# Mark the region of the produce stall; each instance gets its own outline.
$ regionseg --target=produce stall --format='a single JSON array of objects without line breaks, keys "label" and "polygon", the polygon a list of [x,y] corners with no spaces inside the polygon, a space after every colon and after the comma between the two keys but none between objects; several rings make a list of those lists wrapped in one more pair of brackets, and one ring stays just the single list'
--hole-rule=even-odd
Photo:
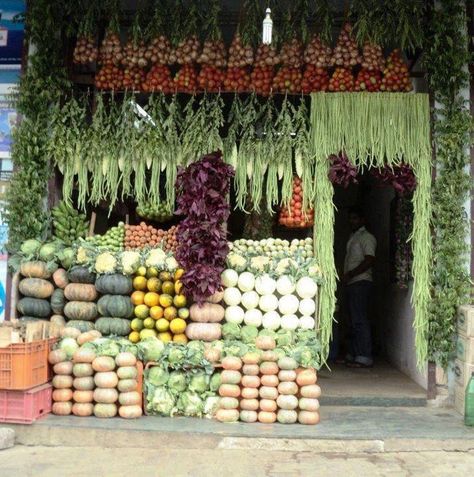
[{"label": "produce stall", "polygon": [[[426,95],[413,94],[406,57],[397,46],[418,45],[412,32],[398,45],[382,45],[381,36],[367,34],[363,24],[344,19],[332,49],[328,24],[316,25],[307,2],[299,2],[287,12],[275,10],[275,40],[262,42],[260,30],[262,12],[258,1],[244,1],[237,29],[220,28],[221,2],[209,0],[205,16],[196,3],[177,2],[177,22],[169,22],[169,2],[153,1],[151,10],[143,4],[130,15],[114,0],[101,7],[84,1],[74,19],[76,28],[68,71],[73,88],[48,102],[48,115],[31,115],[42,135],[39,148],[48,155],[48,167],[54,166],[55,184],[49,191],[39,185],[33,191],[49,192],[50,211],[27,209],[31,225],[27,232],[12,224],[10,265],[20,276],[14,317],[20,321],[47,320],[61,328],[61,339],[49,357],[53,370],[53,413],[64,415],[131,418],[146,415],[214,417],[222,421],[317,424],[319,419],[317,371],[327,357],[333,317],[336,276],[332,254],[333,232],[332,184],[349,183],[363,167],[385,171],[399,168],[413,178],[412,199],[415,215],[413,234],[416,323],[421,359],[426,357],[429,252],[430,188],[429,104]],[[258,240],[232,232],[235,210],[254,216],[254,229],[266,213],[269,234]],[[18,152],[26,145],[27,118],[19,128]],[[290,239],[277,237],[276,227],[282,228]],[[16,199],[10,214],[19,216]]]}]

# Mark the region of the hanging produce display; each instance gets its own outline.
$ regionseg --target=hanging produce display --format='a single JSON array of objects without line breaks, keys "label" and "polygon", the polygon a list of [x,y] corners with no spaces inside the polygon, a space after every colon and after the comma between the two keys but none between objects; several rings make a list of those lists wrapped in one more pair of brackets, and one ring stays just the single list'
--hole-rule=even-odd
[{"label": "hanging produce display", "polygon": [[53,228],[54,238],[59,240],[67,246],[71,246],[77,239],[87,236],[89,225],[85,214],[79,212],[70,205],[63,201],[62,201],[56,206],[51,209],[51,213],[53,220]]},{"label": "hanging produce display", "polygon": [[84,18],[79,27],[78,35],[73,54],[73,63],[76,64],[85,65],[93,63],[97,61],[99,52],[97,47],[96,30],[95,26],[97,12],[94,8],[90,8]]},{"label": "hanging produce display", "polygon": [[361,58],[357,44],[352,34],[352,25],[346,22],[343,26],[338,38],[336,45],[332,54],[332,60],[331,62],[333,66],[351,69],[361,63]]},{"label": "hanging produce display", "polygon": [[313,226],[314,222],[314,209],[305,210],[303,207],[303,191],[301,178],[296,176],[293,180],[293,191],[291,199],[288,205],[281,208],[278,221],[280,225],[291,228],[305,228]]},{"label": "hanging produce display", "polygon": [[389,56],[387,60],[385,70],[384,68],[382,83],[380,89],[381,91],[398,92],[410,92],[413,88],[409,75],[408,69],[401,56],[400,50],[396,49]]},{"label": "hanging produce display", "polygon": [[336,155],[331,155],[329,158],[330,161],[329,178],[332,184],[341,186],[345,188],[352,184],[356,184],[358,181],[358,170],[356,166],[349,160],[346,154],[342,153]]}]

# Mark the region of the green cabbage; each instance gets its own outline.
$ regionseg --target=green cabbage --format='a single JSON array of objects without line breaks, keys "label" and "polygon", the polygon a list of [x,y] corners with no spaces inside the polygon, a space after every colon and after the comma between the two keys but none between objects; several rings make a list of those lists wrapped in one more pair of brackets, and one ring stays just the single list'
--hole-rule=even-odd
[{"label": "green cabbage", "polygon": [[238,324],[234,323],[225,323],[222,327],[222,334],[225,340],[236,340],[240,339],[240,327]]},{"label": "green cabbage", "polygon": [[170,391],[164,387],[157,387],[154,392],[152,401],[151,406],[155,412],[164,416],[170,416],[173,412],[176,403],[174,397]]},{"label": "green cabbage", "polygon": [[176,345],[172,345],[174,346],[169,350],[168,357],[168,361],[171,367],[175,368],[178,367],[184,363],[185,358],[185,354],[184,349],[182,349]]},{"label": "green cabbage", "polygon": [[147,381],[154,386],[161,386],[165,385],[168,381],[169,375],[168,371],[164,369],[159,366],[154,366],[149,369]]},{"label": "green cabbage", "polygon": [[171,391],[179,393],[185,391],[187,387],[187,381],[185,373],[178,371],[174,371],[169,374],[168,386]]},{"label": "green cabbage", "polygon": [[104,339],[99,342],[98,347],[98,355],[101,356],[108,356],[113,357],[117,356],[120,352],[120,348],[118,344],[116,342],[109,339]]},{"label": "green cabbage", "polygon": [[294,335],[292,331],[290,330],[281,329],[277,332],[276,337],[276,342],[278,346],[287,346],[292,344],[294,339]]},{"label": "green cabbage", "polygon": [[201,417],[203,413],[204,409],[204,403],[200,396],[196,393],[191,391],[186,391],[181,394],[178,400],[177,405],[178,411],[179,411],[186,416],[190,416]]},{"label": "green cabbage", "polygon": [[259,331],[259,336],[269,336],[275,339],[276,339],[276,333],[274,330],[268,329],[263,329]]},{"label": "green cabbage", "polygon": [[58,258],[61,263],[61,266],[67,270],[73,265],[75,258],[75,252],[73,248],[66,248],[57,253]]},{"label": "green cabbage", "polygon": [[204,409],[203,411],[206,417],[213,418],[215,415],[218,409],[219,409],[220,397],[216,396],[210,396],[206,398],[204,405]]},{"label": "green cabbage", "polygon": [[25,255],[26,256],[36,256],[38,253],[41,247],[41,242],[35,239],[29,239],[22,243],[21,247],[20,248],[21,253]]},{"label": "green cabbage", "polygon": [[189,390],[201,394],[205,392],[209,389],[209,385],[210,377],[203,372],[200,372],[193,375],[190,380],[189,386]]},{"label": "green cabbage", "polygon": [[165,348],[164,342],[155,337],[151,337],[141,341],[137,345],[139,355],[144,362],[148,362],[153,361],[155,362],[159,360]]},{"label": "green cabbage", "polygon": [[74,338],[71,338],[67,337],[62,339],[59,345],[60,349],[66,352],[68,358],[71,359],[74,353],[79,347],[79,346]]},{"label": "green cabbage", "polygon": [[40,259],[45,262],[49,262],[54,260],[59,247],[54,243],[47,243],[40,247],[39,255]]},{"label": "green cabbage", "polygon": [[213,392],[217,392],[220,386],[221,382],[221,374],[218,372],[217,372],[213,374],[210,380],[210,390]]},{"label": "green cabbage", "polygon": [[241,332],[241,338],[243,342],[248,343],[253,343],[257,337],[258,335],[258,329],[256,326],[250,325],[246,325],[242,327]]},{"label": "green cabbage", "polygon": [[231,342],[226,342],[224,346],[223,353],[226,356],[235,356],[240,357],[247,353],[249,350],[249,346],[246,344],[242,342],[238,341],[229,341]]}]

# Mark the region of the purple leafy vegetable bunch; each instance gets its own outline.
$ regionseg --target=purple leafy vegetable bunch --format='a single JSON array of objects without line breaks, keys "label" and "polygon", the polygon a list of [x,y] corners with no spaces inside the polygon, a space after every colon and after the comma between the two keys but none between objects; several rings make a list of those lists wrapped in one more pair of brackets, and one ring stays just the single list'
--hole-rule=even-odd
[{"label": "purple leafy vegetable bunch", "polygon": [[213,294],[221,287],[221,274],[225,267],[225,260],[228,253],[228,246],[224,223],[228,219],[230,212],[227,196],[230,188],[230,179],[234,174],[233,168],[222,161],[222,152],[218,151],[204,156],[198,161],[179,171],[176,183],[177,193],[177,214],[187,216],[179,225],[177,233],[178,247],[176,254],[176,258],[185,271],[182,280],[186,292],[196,301],[200,303]]},{"label": "purple leafy vegetable bunch", "polygon": [[358,183],[357,174],[358,176],[358,171],[356,167],[349,160],[345,153],[342,152],[337,155],[334,154],[329,157],[331,164],[329,174],[329,178],[331,182],[335,185],[339,185],[347,188],[350,184],[354,184]]},{"label": "purple leafy vegetable bunch", "polygon": [[416,188],[417,182],[413,170],[409,165],[402,163],[401,165],[392,167],[387,165],[380,169],[373,169],[372,173],[382,184],[392,186],[397,194],[400,196],[404,196],[413,193]]}]

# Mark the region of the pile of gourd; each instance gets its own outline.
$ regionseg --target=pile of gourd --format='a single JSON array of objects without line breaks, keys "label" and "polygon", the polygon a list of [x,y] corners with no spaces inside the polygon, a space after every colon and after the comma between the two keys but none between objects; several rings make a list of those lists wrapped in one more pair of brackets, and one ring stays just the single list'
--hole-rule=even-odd
[{"label": "pile of gourd", "polygon": [[133,289],[131,277],[119,274],[106,274],[102,275],[98,275],[95,284],[96,291],[103,295],[99,299],[97,304],[98,312],[100,316],[95,323],[95,329],[99,331],[105,336],[113,335],[118,336],[128,336],[131,330],[131,319],[134,313],[134,308],[130,296]]},{"label": "pile of gourd", "polygon": [[82,332],[90,331],[94,329],[94,322],[98,315],[98,311],[96,302],[98,295],[95,285],[95,274],[91,273],[87,268],[79,266],[74,266],[69,271],[67,275],[68,283],[64,288],[64,299],[68,301],[65,303],[63,312],[67,321],[67,326],[76,328]]},{"label": "pile of gourd", "polygon": [[124,418],[136,418],[142,415],[142,400],[138,380],[138,368],[140,364],[131,352],[121,352],[114,357],[97,355],[93,347],[86,345],[102,337],[99,331],[93,330],[82,333],[75,328],[64,328],[62,332],[63,340],[70,340],[67,346],[51,351],[49,355],[49,362],[53,367],[54,376],[52,382],[54,390],[52,396],[53,400],[52,413],[58,415],[73,415],[83,417],[92,416],[108,418],[114,417],[118,414]]},{"label": "pile of gourd", "polygon": [[221,323],[225,315],[225,310],[221,303],[224,296],[224,291],[219,291],[207,299],[205,303],[201,304],[195,303],[190,307],[190,318],[191,322],[186,326],[186,336],[191,340],[201,340],[206,342],[210,342],[221,339],[222,335],[222,327]]}]

